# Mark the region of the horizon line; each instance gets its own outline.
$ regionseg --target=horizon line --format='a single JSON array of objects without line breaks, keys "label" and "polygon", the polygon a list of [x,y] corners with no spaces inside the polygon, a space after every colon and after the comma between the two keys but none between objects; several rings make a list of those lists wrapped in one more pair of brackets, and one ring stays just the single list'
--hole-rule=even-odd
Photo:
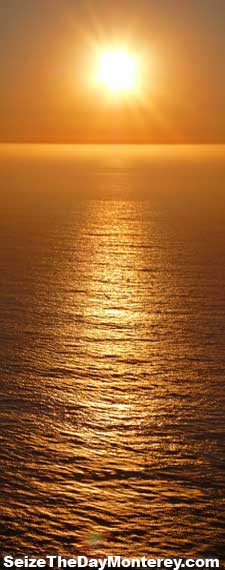
[{"label": "horizon line", "polygon": [[225,145],[225,141],[178,141],[174,142],[174,141],[157,142],[139,141],[135,142],[127,141],[80,141],[48,141],[44,140],[36,141],[27,140],[17,141],[16,140],[8,141],[0,140],[0,145],[32,145],[30,144],[37,145],[86,145],[107,145],[111,146],[116,145],[132,145],[139,146],[137,145],[156,146],[186,146],[190,145],[203,146],[210,146],[214,145],[220,146]]}]

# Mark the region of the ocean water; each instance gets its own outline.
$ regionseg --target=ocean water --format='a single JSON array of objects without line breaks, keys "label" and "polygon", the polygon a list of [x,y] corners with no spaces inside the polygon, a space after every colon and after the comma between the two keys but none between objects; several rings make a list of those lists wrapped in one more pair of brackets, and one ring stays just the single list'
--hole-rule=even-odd
[{"label": "ocean water", "polygon": [[78,554],[99,555],[225,557],[224,537],[225,517],[225,431],[224,426],[225,384],[225,146],[106,146],[2,145],[0,149],[1,186],[0,203],[0,298],[1,428],[0,435],[1,533],[2,553],[35,555],[58,554],[71,557]]}]

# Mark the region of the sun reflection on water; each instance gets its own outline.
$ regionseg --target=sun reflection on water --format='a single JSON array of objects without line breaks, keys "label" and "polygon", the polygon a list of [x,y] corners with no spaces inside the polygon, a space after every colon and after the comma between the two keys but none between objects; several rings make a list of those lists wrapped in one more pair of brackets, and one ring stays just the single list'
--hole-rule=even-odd
[{"label": "sun reflection on water", "polygon": [[1,348],[4,366],[1,381],[2,394],[1,469],[0,479],[3,495],[4,542],[9,553],[29,552],[34,556],[48,552],[59,552],[70,557],[76,553],[168,556],[205,554],[206,549],[217,554],[223,549],[224,513],[221,497],[224,481],[222,442],[224,389],[223,374],[224,286],[224,199],[220,153],[215,161],[209,150],[196,151],[192,160],[193,149],[106,147],[58,149],[33,149],[29,161],[24,161],[24,149],[13,163],[8,149],[3,162],[4,191],[1,195],[1,240],[7,245],[1,253],[1,281],[2,309]]}]

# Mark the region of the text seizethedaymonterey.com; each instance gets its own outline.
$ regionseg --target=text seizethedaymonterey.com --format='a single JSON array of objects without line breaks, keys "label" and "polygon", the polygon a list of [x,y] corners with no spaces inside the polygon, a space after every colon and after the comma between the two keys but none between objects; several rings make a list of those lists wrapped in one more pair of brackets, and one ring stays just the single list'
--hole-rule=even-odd
[{"label": "text seizethedaymonterey.com", "polygon": [[3,557],[3,568],[54,568],[58,569],[69,568],[97,568],[100,570],[104,570],[110,568],[156,568],[176,570],[195,568],[206,568],[210,569],[215,568],[220,568],[220,564],[219,559],[215,558],[202,559],[202,558],[195,559],[191,558],[187,559],[179,558],[148,558],[144,556],[137,558],[125,558],[121,556],[110,556],[103,558],[88,558],[87,556],[81,555],[74,558],[65,558],[60,555],[47,555],[41,558],[32,557],[27,555],[23,557],[17,558],[12,555],[8,555]]}]

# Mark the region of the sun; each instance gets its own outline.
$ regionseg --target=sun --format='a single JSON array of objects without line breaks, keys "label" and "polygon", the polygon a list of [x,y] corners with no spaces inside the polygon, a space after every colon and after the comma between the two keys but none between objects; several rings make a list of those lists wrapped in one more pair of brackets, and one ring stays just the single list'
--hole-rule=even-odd
[{"label": "sun", "polygon": [[137,64],[135,56],[128,52],[122,49],[115,49],[115,50],[103,52],[100,56],[98,74],[98,81],[111,92],[124,92],[133,91],[137,84]]}]

